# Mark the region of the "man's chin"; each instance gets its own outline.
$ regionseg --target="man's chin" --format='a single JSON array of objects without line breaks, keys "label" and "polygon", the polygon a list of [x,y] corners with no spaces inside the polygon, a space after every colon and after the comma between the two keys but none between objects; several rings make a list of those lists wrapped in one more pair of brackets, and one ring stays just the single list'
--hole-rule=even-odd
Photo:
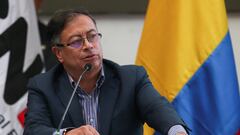
[{"label": "man's chin", "polygon": [[92,61],[94,62],[85,63],[87,64],[91,64],[92,68],[92,69],[97,70],[97,69],[101,69],[102,65],[102,62],[98,61]]}]

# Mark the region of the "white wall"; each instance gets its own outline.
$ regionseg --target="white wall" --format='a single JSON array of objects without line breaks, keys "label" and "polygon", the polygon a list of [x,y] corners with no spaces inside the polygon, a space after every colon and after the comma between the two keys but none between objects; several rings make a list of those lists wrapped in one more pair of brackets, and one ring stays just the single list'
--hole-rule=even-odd
[{"label": "white wall", "polygon": [[95,17],[98,25],[98,30],[103,34],[102,43],[103,53],[105,58],[110,59],[120,64],[133,64],[135,61],[135,54],[136,56],[138,46],[142,31],[143,25],[144,16],[142,15],[120,15],[116,16],[97,16]]},{"label": "white wall", "polygon": [[228,17],[229,17],[228,21],[229,25],[229,29],[231,36],[233,46],[235,61],[237,68],[238,75],[239,81],[239,86],[240,84],[240,13],[236,14],[229,14]]}]

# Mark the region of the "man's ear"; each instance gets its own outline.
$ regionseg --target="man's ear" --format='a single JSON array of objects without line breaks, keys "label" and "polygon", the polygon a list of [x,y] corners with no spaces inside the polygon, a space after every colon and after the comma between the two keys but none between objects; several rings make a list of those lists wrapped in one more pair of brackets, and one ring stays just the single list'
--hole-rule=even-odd
[{"label": "man's ear", "polygon": [[61,48],[60,48],[53,46],[52,49],[52,51],[55,55],[60,63],[63,63],[62,53]]}]

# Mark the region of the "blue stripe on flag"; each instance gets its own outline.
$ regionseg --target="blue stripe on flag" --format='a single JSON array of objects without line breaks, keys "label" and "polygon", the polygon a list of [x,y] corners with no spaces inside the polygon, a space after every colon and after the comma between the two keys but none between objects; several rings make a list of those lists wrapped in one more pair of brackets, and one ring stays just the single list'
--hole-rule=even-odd
[{"label": "blue stripe on flag", "polygon": [[210,134],[219,135],[231,135],[235,134],[240,126],[240,100],[238,83],[237,79],[232,47],[229,33],[227,33],[225,37],[220,44],[208,58],[205,62],[182,89],[172,103],[178,112],[190,128],[192,131],[191,135],[206,135]]}]

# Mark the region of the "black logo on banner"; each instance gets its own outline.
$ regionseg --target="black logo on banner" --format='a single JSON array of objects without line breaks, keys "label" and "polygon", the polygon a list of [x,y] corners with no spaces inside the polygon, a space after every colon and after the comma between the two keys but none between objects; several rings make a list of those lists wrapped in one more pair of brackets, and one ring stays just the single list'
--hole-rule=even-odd
[{"label": "black logo on banner", "polygon": [[8,1],[9,0],[1,0],[0,3],[0,18],[3,19],[7,17],[8,11],[8,6],[9,8],[8,3],[9,5]]},{"label": "black logo on banner", "polygon": [[[43,63],[41,59],[39,54],[35,57],[34,61],[28,69],[24,73],[23,70],[25,55],[26,45],[28,24],[24,18],[21,17],[18,19],[0,35],[0,57],[2,57],[5,53],[9,51],[10,52],[10,56],[8,66],[7,76],[4,92],[4,99],[7,104],[11,105],[17,102],[26,92],[26,87],[28,80],[28,78],[36,74],[41,72],[43,68]],[[0,13],[0,17],[6,17],[8,12],[8,1],[6,0],[1,0],[0,3],[0,9],[1,9]],[[4,9],[2,6],[5,4]],[[7,66],[7,65],[0,65],[3,66]]]}]

